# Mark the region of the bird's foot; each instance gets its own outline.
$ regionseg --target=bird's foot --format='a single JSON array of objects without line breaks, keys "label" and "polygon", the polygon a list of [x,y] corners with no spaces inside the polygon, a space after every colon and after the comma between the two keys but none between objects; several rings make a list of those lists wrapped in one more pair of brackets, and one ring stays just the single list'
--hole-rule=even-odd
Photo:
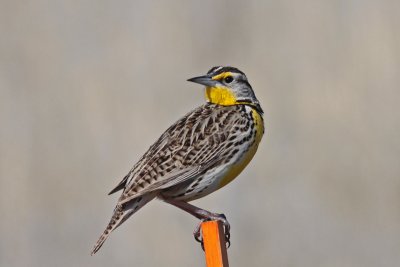
[{"label": "bird's foot", "polygon": [[225,214],[221,214],[213,213],[212,216],[208,217],[209,218],[202,219],[195,229],[193,233],[194,237],[197,242],[201,243],[202,248],[204,251],[204,244],[201,229],[201,225],[203,222],[217,220],[215,221],[220,221],[222,222],[224,227],[224,231],[225,241],[227,245],[227,248],[229,248],[231,244],[230,239],[230,225],[226,218]]}]

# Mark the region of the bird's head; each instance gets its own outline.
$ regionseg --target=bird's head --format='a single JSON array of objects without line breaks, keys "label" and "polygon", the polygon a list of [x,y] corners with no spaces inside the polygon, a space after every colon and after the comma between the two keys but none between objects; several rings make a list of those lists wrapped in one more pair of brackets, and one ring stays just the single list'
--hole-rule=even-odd
[{"label": "bird's head", "polygon": [[187,80],[189,81],[201,84],[206,86],[205,92],[206,100],[210,103],[227,106],[244,104],[252,106],[262,113],[262,110],[251,86],[248,81],[246,76],[243,72],[236,68],[227,66],[218,66],[210,69],[206,75],[195,77]]}]

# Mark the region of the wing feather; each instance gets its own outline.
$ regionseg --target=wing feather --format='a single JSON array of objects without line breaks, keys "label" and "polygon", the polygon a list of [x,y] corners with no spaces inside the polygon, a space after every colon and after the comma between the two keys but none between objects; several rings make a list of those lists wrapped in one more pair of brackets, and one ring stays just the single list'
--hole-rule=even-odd
[{"label": "wing feather", "polygon": [[119,200],[119,204],[125,203],[146,193],[165,189],[192,179],[208,170],[212,166],[218,164],[221,160],[221,152],[225,144],[224,142],[232,132],[232,124],[228,123],[220,123],[219,118],[229,118],[233,120],[237,119],[240,114],[235,106],[228,107],[218,106],[211,104],[206,104],[201,106],[189,113],[170,127],[163,134],[149,149],[138,162],[111,193],[115,192],[123,188],[123,192]]}]

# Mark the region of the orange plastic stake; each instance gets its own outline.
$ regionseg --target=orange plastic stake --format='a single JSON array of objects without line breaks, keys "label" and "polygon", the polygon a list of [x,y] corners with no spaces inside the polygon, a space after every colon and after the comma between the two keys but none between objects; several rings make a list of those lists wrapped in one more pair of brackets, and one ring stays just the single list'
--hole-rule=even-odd
[{"label": "orange plastic stake", "polygon": [[206,264],[207,267],[229,267],[225,238],[222,222],[218,221],[208,221],[201,224],[204,245]]}]

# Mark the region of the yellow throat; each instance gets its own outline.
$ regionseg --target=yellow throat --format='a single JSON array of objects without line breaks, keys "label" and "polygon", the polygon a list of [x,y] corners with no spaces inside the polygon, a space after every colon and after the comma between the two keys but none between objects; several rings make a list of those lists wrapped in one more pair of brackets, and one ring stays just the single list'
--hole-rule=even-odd
[{"label": "yellow throat", "polygon": [[235,105],[236,103],[236,98],[234,94],[233,94],[231,90],[225,87],[206,87],[205,95],[208,102],[212,103],[226,106]]},{"label": "yellow throat", "polygon": [[[221,105],[228,106],[237,104],[236,98],[232,91],[229,88],[221,86],[214,86],[212,87],[206,87],[205,95],[208,102]],[[213,77],[211,78],[214,80],[221,80],[225,78],[225,77],[232,76],[232,72],[224,72],[220,74]]]}]

